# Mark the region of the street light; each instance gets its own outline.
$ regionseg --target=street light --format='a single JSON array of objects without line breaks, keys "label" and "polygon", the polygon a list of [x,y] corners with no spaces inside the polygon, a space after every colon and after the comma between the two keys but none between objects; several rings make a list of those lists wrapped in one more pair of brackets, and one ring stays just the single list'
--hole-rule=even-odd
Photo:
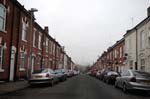
[{"label": "street light", "polygon": [[[30,68],[32,64],[31,63],[32,62],[32,35],[33,34],[32,31],[33,29],[32,28],[33,26],[32,26],[33,25],[33,22],[36,19],[34,18],[34,12],[37,12],[38,10],[36,8],[31,8],[31,10],[28,11],[30,12],[30,17],[31,17],[31,20],[30,20],[30,49],[29,49],[29,64],[28,64],[28,68],[27,68],[27,76],[29,78],[30,75],[31,75],[31,68]],[[34,19],[34,20],[33,20]]]}]

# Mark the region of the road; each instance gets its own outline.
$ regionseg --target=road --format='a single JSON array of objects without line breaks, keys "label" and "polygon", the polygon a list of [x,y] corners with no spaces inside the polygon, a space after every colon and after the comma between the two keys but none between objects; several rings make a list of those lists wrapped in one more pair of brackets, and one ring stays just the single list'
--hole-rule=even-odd
[{"label": "road", "polygon": [[117,89],[110,85],[108,85],[94,78],[87,75],[81,75],[71,78],[64,82],[58,84],[52,87],[47,86],[41,87],[37,87],[33,88],[31,87],[18,91],[12,93],[2,97],[0,98],[4,99],[150,99],[150,96],[148,95],[142,95],[130,93],[126,94],[121,91],[121,89]]}]

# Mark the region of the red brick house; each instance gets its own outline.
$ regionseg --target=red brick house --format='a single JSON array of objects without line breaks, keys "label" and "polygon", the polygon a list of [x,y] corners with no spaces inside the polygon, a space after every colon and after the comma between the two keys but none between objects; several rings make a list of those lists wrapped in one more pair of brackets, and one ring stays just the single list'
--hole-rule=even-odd
[{"label": "red brick house", "polygon": [[124,38],[118,41],[112,46],[113,50],[113,69],[118,72],[121,72],[123,68],[124,64]]},{"label": "red brick house", "polygon": [[121,72],[123,70],[124,64],[124,47],[125,43],[124,42],[124,38],[116,42],[113,46],[108,48],[106,52],[105,50],[93,66],[94,68],[97,67],[99,67],[97,68],[101,70],[103,69],[107,69],[105,68],[109,69],[107,68],[114,70],[118,72]]},{"label": "red brick house", "polygon": [[[18,79],[27,78],[33,71],[45,68],[50,68],[54,69],[58,68],[58,67],[61,62],[61,45],[54,39],[49,35],[48,27],[42,28],[36,21],[35,23],[35,19],[31,14],[31,12],[26,10],[17,0],[0,0],[0,80],[14,81]],[[32,25],[32,30],[31,28]]]}]

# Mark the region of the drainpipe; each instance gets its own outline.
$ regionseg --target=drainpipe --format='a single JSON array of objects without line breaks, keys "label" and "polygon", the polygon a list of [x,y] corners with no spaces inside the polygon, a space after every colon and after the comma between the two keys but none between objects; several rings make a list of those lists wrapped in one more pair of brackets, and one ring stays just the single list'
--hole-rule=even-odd
[{"label": "drainpipe", "polygon": [[[54,62],[55,60],[55,64],[54,67],[55,65],[54,69],[56,69],[57,59],[57,45],[56,45],[55,46],[55,56],[54,56],[55,58]],[[56,43],[55,41],[55,45]]]},{"label": "drainpipe", "polygon": [[[11,54],[12,46],[13,34],[13,30],[14,18],[14,3],[13,6],[12,10],[13,10],[12,16],[11,27],[11,34],[10,43],[10,47],[9,56],[10,54],[9,59],[9,71],[8,74],[9,72],[8,78],[8,82],[10,78],[10,68],[11,64],[10,66],[11,60]],[[14,0],[13,3],[15,2]],[[15,72],[14,73],[15,75]],[[15,79],[15,76],[14,77]]]},{"label": "drainpipe", "polygon": [[135,66],[135,70],[138,70],[138,37],[137,28],[135,28],[136,34],[136,59]]}]

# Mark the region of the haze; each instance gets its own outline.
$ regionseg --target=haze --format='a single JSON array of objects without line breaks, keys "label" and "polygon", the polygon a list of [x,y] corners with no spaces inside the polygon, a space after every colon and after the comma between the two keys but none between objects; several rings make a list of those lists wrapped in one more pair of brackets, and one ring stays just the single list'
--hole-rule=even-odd
[{"label": "haze", "polygon": [[127,30],[131,28],[146,17],[146,11],[150,4],[150,0],[18,0],[20,3],[24,5],[26,9],[35,8],[39,9],[37,10],[39,11],[35,13],[36,20],[42,27],[47,26],[49,26],[50,35],[56,39],[61,45],[65,46],[65,49],[67,53],[71,56],[74,62],[79,64],[86,65],[91,64],[97,59],[100,54],[110,46],[114,44],[117,40],[121,39],[123,35],[126,31]]}]

